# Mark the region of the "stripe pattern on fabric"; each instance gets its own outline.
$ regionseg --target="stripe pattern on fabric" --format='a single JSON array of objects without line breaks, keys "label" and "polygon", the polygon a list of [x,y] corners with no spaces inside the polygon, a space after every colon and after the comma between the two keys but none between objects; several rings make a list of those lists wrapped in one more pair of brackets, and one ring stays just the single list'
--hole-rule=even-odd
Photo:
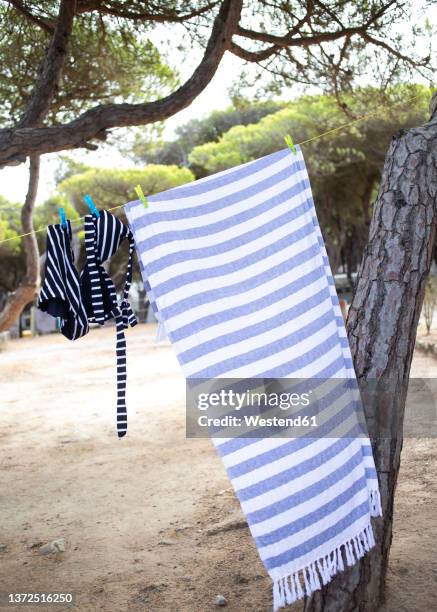
[{"label": "stripe pattern on fabric", "polygon": [[[134,233],[141,270],[150,301],[165,328],[186,378],[286,378],[347,379],[356,384],[347,338],[331,272],[317,218],[303,156],[299,148],[295,156],[287,149],[213,176],[149,197],[147,210],[138,202],[130,202],[125,208],[130,227]],[[281,438],[213,438],[243,509],[263,562],[273,581],[274,609],[279,608],[322,587],[339,571],[361,558],[375,543],[369,517],[381,514],[377,479],[369,439],[358,435],[356,406],[359,401],[358,391],[338,392],[343,427],[349,427],[349,436],[340,438],[337,420],[328,421],[328,437],[299,439]]]},{"label": "stripe pattern on fabric", "polygon": [[[73,341],[89,332],[89,323],[103,324],[110,319],[114,319],[116,326],[117,413],[117,433],[119,438],[123,437],[127,432],[126,383],[126,343],[124,329],[137,323],[128,300],[128,296],[132,280],[132,268],[135,245],[132,232],[118,218],[103,209],[98,216],[86,215],[84,223],[85,239],[86,263],[80,277],[75,267],[71,243],[71,225],[68,220],[65,228],[58,224],[49,226],[47,233],[47,254],[45,276],[37,304],[38,308],[61,319],[61,333]],[[117,250],[121,242],[127,238],[129,244],[129,255],[122,301],[118,303],[116,289],[103,265]]]}]

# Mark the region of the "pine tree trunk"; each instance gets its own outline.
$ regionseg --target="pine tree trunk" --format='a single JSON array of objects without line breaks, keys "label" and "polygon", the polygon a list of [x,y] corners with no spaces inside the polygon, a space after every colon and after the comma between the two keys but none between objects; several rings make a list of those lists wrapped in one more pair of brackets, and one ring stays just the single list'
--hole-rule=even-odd
[{"label": "pine tree trunk", "polygon": [[29,181],[28,189],[23,207],[21,213],[21,224],[23,233],[28,234],[22,238],[22,244],[26,260],[26,272],[22,281],[16,290],[8,296],[7,300],[3,308],[0,312],[0,332],[8,330],[18,319],[25,306],[35,298],[40,280],[39,255],[37,242],[33,227],[33,214],[38,186],[40,166],[40,157],[30,157]]},{"label": "pine tree trunk", "polygon": [[371,223],[368,243],[365,249],[357,284],[347,323],[347,328],[356,372],[360,385],[379,478],[382,498],[383,518],[373,522],[377,544],[371,553],[349,570],[338,575],[329,585],[304,603],[305,612],[376,612],[384,601],[384,586],[392,537],[394,495],[400,463],[404,409],[409,375],[419,317],[423,301],[426,280],[432,259],[436,227],[437,191],[437,114],[434,108],[433,118],[426,125],[399,134],[393,139],[386,158],[382,180]]}]

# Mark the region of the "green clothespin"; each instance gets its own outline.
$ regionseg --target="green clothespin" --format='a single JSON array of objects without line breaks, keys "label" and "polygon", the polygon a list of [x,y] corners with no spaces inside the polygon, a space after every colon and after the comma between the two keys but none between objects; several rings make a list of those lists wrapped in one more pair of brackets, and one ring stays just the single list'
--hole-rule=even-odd
[{"label": "green clothespin", "polygon": [[137,185],[135,188],[135,191],[138,196],[139,200],[140,199],[146,209],[148,207],[148,203],[146,198],[141,187],[141,185]]},{"label": "green clothespin", "polygon": [[296,155],[297,153],[297,151],[292,138],[289,134],[285,136],[284,139],[286,143],[292,152]]}]

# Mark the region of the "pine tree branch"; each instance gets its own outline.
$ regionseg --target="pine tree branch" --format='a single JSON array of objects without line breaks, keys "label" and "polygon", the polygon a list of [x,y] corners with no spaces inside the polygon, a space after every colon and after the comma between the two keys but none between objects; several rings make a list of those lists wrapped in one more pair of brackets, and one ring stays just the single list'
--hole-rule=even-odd
[{"label": "pine tree branch", "polygon": [[177,90],[168,96],[157,101],[141,104],[114,104],[100,105],[84,113],[71,122],[56,126],[32,128],[13,128],[0,130],[0,166],[21,164],[29,155],[38,155],[82,146],[103,131],[113,128],[148,124],[163,120],[171,116],[190,105],[195,98],[204,90],[213,77],[225,52],[230,48],[232,37],[239,21],[242,7],[242,0],[223,0],[218,14],[214,21],[209,41],[202,60],[190,78]]}]

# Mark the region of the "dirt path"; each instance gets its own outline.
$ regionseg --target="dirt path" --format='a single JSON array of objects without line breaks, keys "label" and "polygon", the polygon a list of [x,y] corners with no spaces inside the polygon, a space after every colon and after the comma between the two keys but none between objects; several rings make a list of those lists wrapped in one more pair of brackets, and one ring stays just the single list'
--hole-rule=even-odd
[{"label": "dirt path", "polygon": [[[271,585],[245,526],[208,536],[208,528],[238,515],[238,507],[220,461],[209,440],[185,440],[184,381],[170,346],[154,344],[155,326],[138,326],[128,334],[128,393],[129,433],[119,441],[114,432],[114,329],[97,330],[74,344],[57,335],[12,342],[0,356],[1,405],[0,417],[0,543],[7,548],[0,551],[0,591],[74,591],[77,595],[77,611],[130,611],[201,612],[216,609],[212,602],[217,594],[226,596],[228,611],[264,612],[271,611]],[[437,601],[436,538],[437,461],[434,440],[406,440],[397,498],[396,521],[390,568],[387,612],[435,610]],[[435,376],[437,361],[417,354],[413,368],[416,376]],[[38,553],[38,544],[64,537],[67,544],[65,553],[43,556]],[[26,606],[29,612],[40,608]]]}]

